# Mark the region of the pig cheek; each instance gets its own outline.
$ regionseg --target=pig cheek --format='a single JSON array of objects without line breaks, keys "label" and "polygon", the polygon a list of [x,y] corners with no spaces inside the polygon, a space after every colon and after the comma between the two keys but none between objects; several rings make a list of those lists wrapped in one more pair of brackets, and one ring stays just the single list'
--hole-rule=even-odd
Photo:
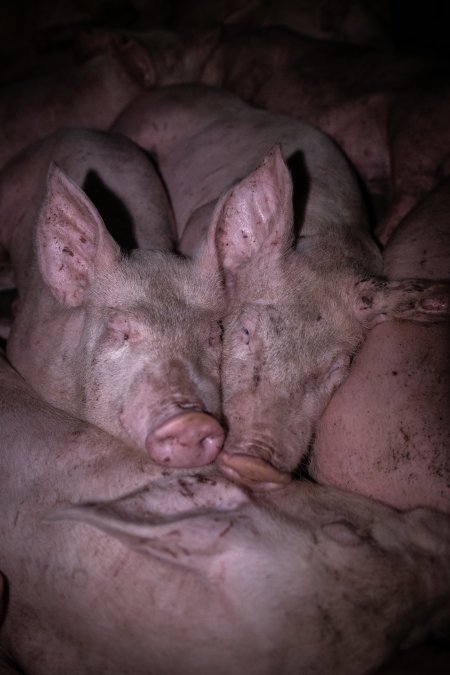
[{"label": "pig cheek", "polygon": [[152,412],[155,404],[152,387],[148,377],[144,374],[140,377],[137,376],[128,388],[124,387],[120,403],[118,407],[118,418],[122,431],[124,431],[127,439],[131,439],[134,445],[140,449],[145,450],[147,437],[150,430],[152,418]]},{"label": "pig cheek", "polygon": [[[126,441],[133,440],[133,444],[144,448],[145,440],[145,434],[143,430],[147,424],[142,413],[143,408],[142,401],[144,394],[137,389],[135,385],[138,378],[137,367],[142,370],[142,356],[139,352],[140,339],[135,342],[132,338],[133,334],[128,325],[119,329],[109,327],[96,345],[95,356],[91,363],[91,367],[86,376],[86,418],[100,426],[114,435],[122,438]],[[133,401],[137,394],[141,394],[141,400]]]}]

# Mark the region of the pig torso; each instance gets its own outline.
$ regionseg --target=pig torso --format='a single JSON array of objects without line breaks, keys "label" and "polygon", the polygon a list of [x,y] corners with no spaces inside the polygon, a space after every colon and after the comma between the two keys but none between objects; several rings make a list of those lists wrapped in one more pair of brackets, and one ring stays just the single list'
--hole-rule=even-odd
[{"label": "pig torso", "polygon": [[37,398],[2,359],[0,410],[2,429],[0,460],[2,478],[0,536],[0,567],[9,583],[9,605],[0,644],[28,675],[116,673],[229,673],[244,670],[250,674],[340,672],[358,675],[380,666],[395,647],[439,629],[439,611],[448,588],[448,542],[446,517],[423,509],[403,515],[359,497],[306,483],[294,484],[270,498],[252,497],[210,470],[198,473],[162,470],[103,433],[52,409]]},{"label": "pig torso", "polygon": [[[320,421],[311,464],[313,476],[323,483],[336,485],[368,495],[400,508],[409,508],[420,503],[447,511],[450,507],[448,448],[450,439],[448,404],[450,389],[449,365],[450,361],[448,324],[425,327],[410,322],[392,322],[376,327],[368,337],[352,368],[350,376],[333,398]],[[446,279],[449,275],[450,245],[448,222],[450,186],[448,180],[424,200],[404,221],[388,244],[384,254],[386,273],[391,279],[415,276],[432,279]]]}]

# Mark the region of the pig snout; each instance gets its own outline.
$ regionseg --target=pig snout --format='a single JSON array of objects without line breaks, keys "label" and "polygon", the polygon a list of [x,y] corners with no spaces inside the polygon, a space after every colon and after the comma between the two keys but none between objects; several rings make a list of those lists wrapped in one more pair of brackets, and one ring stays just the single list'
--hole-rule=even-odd
[{"label": "pig snout", "polygon": [[224,431],[217,420],[205,412],[191,411],[174,416],[150,433],[146,440],[146,447],[152,459],[158,464],[177,468],[199,467],[214,462],[224,442]]},{"label": "pig snout", "polygon": [[230,454],[226,452],[222,452],[217,459],[217,464],[222,474],[231,480],[254,490],[271,490],[283,487],[291,481],[291,474],[279,470],[267,461],[259,457],[241,453]]}]

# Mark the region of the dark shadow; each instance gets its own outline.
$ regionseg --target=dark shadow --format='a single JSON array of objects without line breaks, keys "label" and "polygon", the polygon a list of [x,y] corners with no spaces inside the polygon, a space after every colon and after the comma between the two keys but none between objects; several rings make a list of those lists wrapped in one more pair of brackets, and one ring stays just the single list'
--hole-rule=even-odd
[{"label": "dark shadow", "polygon": [[16,289],[0,290],[0,349],[5,350],[7,341],[4,336],[4,329],[6,325],[8,328],[12,325],[14,318],[14,313],[13,306],[19,297]]},{"label": "dark shadow", "polygon": [[310,463],[314,445],[315,437],[313,436],[310,441],[307,452],[304,454],[299,463],[292,473],[292,478],[295,480],[308,480],[312,482],[316,482],[311,476],[309,471]]},{"label": "dark shadow", "polygon": [[294,228],[295,238],[297,239],[305,218],[305,212],[310,190],[310,177],[305,164],[304,156],[302,151],[295,151],[286,161],[292,177],[293,185],[293,199],[294,221]]},{"label": "dark shadow", "polygon": [[123,251],[129,251],[138,247],[134,233],[134,225],[132,216],[120,198],[105,184],[101,178],[95,171],[91,170],[87,175],[82,188],[99,212],[110,234],[120,246]]}]

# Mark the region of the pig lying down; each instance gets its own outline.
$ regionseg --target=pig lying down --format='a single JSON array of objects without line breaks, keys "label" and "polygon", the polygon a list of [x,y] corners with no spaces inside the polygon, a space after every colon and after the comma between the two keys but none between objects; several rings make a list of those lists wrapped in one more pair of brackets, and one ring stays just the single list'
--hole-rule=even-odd
[{"label": "pig lying down", "polygon": [[0,646],[25,675],[159,674],[226,675],[243,672],[253,675],[363,674],[373,672],[397,649],[442,632],[448,619],[450,579],[450,528],[447,516],[423,508],[402,514],[362,497],[304,482],[296,482],[278,491],[252,496],[212,470],[174,470],[156,466],[149,456],[44,403],[2,357],[0,361],[0,474],[3,480],[0,492],[0,567],[8,583],[9,605],[0,635]]},{"label": "pig lying down", "polygon": [[274,487],[284,483],[307,452],[317,422],[331,396],[348,373],[350,361],[369,328],[386,319],[407,319],[428,323],[449,315],[449,286],[418,279],[387,281],[382,278],[382,258],[367,228],[365,212],[355,177],[337,147],[317,129],[288,117],[253,108],[226,92],[199,86],[171,86],[139,96],[120,116],[112,127],[155,154],[173,206],[181,250],[191,255],[206,240],[205,249],[217,253],[226,282],[227,310],[224,325],[222,365],[222,398],[229,433],[218,461],[225,474],[249,486]]},{"label": "pig lying down", "polygon": [[[349,377],[332,399],[319,423],[315,445],[311,457],[311,474],[322,483],[331,484],[376,498],[399,508],[409,508],[419,504],[450,511],[450,477],[449,473],[450,421],[449,407],[450,389],[450,323],[426,327],[404,322],[394,322],[379,326],[370,334],[356,359]],[[390,280],[417,274],[428,279],[448,279],[450,267],[450,180],[446,180],[405,218],[388,244],[384,253],[385,269]]]},{"label": "pig lying down", "polygon": [[[19,291],[18,310],[6,348],[10,362],[46,401],[102,428],[139,451],[148,452],[156,462],[174,466],[199,466],[213,461],[222,446],[224,433],[216,417],[220,417],[219,388],[220,329],[218,322],[223,312],[221,283],[215,262],[199,255],[194,262],[177,256],[172,252],[172,217],[166,195],[152,165],[139,148],[124,139],[82,129],[56,133],[19,154],[0,174],[0,247],[9,252]],[[121,231],[131,232],[146,250],[131,250],[125,255],[109,234],[97,209],[80,186],[84,187],[105,210],[110,221],[118,214]]]}]

